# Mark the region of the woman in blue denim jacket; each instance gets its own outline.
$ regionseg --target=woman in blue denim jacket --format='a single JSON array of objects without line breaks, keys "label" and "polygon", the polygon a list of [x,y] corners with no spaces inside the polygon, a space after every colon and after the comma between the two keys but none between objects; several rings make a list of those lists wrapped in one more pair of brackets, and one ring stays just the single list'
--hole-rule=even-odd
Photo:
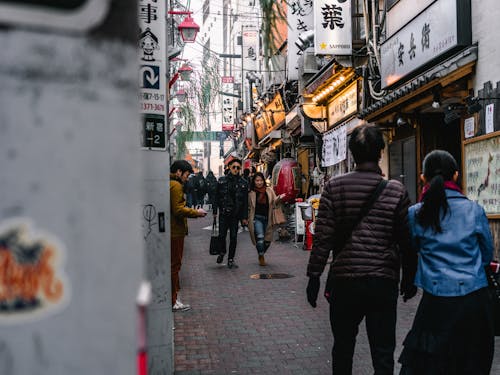
[{"label": "woman in blue denim jacket", "polygon": [[409,221],[413,243],[419,253],[418,268],[414,283],[424,291],[418,308],[413,325],[404,342],[404,348],[399,360],[402,364],[401,374],[407,375],[458,374],[485,375],[490,373],[494,348],[493,321],[485,271],[484,267],[492,260],[493,244],[487,218],[484,211],[478,204],[467,199],[456,184],[458,177],[458,166],[452,155],[445,151],[435,150],[424,158],[422,179],[425,184],[420,202],[409,209]]}]

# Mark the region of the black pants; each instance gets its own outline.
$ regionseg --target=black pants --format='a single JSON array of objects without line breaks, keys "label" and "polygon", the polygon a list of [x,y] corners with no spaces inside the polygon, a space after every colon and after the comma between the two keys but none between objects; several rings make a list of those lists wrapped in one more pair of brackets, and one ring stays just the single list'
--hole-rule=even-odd
[{"label": "black pants", "polygon": [[226,254],[226,241],[227,231],[229,230],[230,235],[229,250],[229,259],[234,259],[235,254],[236,250],[237,240],[237,235],[239,223],[239,219],[232,216],[228,216],[220,215],[219,220],[219,236],[221,248],[220,254]]},{"label": "black pants", "polygon": [[394,374],[394,362],[396,314],[398,291],[398,283],[394,280],[375,278],[361,278],[359,279],[335,279],[330,300],[330,319],[334,342],[332,353],[332,369],[334,375],[348,375],[352,374],[353,355],[360,322],[365,318],[366,327],[375,375]]}]

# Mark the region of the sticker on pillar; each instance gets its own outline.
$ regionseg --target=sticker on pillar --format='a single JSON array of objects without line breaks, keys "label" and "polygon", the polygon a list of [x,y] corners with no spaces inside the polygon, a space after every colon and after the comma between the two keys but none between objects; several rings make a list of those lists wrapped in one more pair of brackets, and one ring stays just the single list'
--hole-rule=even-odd
[{"label": "sticker on pillar", "polygon": [[66,306],[70,298],[70,286],[64,272],[65,250],[61,243],[53,236],[45,232],[35,229],[30,220],[22,219],[15,219],[0,223],[0,324],[15,324],[28,321],[38,320],[60,311]]},{"label": "sticker on pillar", "polygon": [[143,148],[163,150],[167,149],[166,148],[165,135],[165,115],[149,114],[143,114],[142,145]]},{"label": "sticker on pillar", "polygon": [[151,65],[141,65],[140,70],[141,88],[152,89],[159,89],[160,79],[160,72],[159,74],[160,67]]},{"label": "sticker on pillar", "polygon": [[151,62],[156,60],[154,55],[155,51],[159,50],[159,41],[157,37],[151,30],[148,26],[146,29],[140,34],[139,39],[139,45],[142,50],[143,54],[141,58],[144,62],[145,61]]}]

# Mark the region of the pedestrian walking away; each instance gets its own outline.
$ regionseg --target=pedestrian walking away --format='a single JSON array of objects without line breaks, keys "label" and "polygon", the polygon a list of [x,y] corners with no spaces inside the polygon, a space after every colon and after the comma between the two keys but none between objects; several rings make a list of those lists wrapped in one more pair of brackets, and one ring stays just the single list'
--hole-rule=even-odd
[{"label": "pedestrian walking away", "polygon": [[206,182],[208,197],[208,204],[212,207],[214,203],[215,199],[215,195],[217,186],[217,180],[212,171],[209,171],[206,178]]},{"label": "pedestrian walking away", "polygon": [[264,176],[261,172],[257,172],[253,178],[250,187],[250,191],[248,196],[249,214],[248,226],[252,242],[256,247],[258,255],[259,266],[265,266],[266,263],[264,255],[268,249],[273,239],[273,227],[276,223],[272,223],[272,209],[278,204],[285,194],[277,196],[272,188],[266,186]]},{"label": "pedestrian walking away", "polygon": [[195,209],[186,207],[186,202],[184,198],[183,187],[190,175],[193,171],[191,166],[186,160],[177,160],[171,165],[170,172],[170,203],[171,225],[171,278],[172,300],[172,307],[173,311],[185,311],[190,309],[190,306],[182,303],[178,297],[178,292],[180,288],[179,281],[179,273],[181,269],[184,245],[184,239],[188,232],[187,217],[193,218],[206,216],[207,212],[202,209]]},{"label": "pedestrian walking away", "polygon": [[331,252],[333,257],[325,290],[330,306],[330,322],[334,340],[332,352],[332,368],[334,375],[352,374],[353,357],[358,327],[364,317],[366,325],[374,373],[378,375],[392,375],[394,371],[395,330],[398,289],[401,264],[403,269],[400,291],[405,301],[414,296],[417,290],[413,283],[416,266],[416,254],[410,243],[407,213],[410,202],[407,191],[400,182],[393,180],[383,182],[382,172],[378,165],[385,145],[381,131],[373,125],[363,125],[353,130],[348,145],[356,164],[355,171],[331,179],[326,183],[324,192],[321,196],[312,249],[307,270],[309,280],[306,292],[309,303],[315,308],[320,285],[320,278]]},{"label": "pedestrian walking away", "polygon": [[222,263],[226,252],[226,238],[228,230],[230,239],[229,246],[228,262],[227,264],[228,268],[236,268],[238,267],[234,261],[236,250],[239,221],[241,220],[244,225],[248,225],[248,186],[245,180],[241,178],[240,174],[242,162],[236,158],[231,160],[228,164],[229,173],[218,180],[215,198],[215,203],[213,206],[213,215],[219,217],[219,236],[221,249],[217,259],[217,263]]},{"label": "pedestrian walking away", "polygon": [[465,197],[458,185],[458,165],[452,155],[442,150],[434,150],[424,158],[422,180],[424,184],[421,202],[409,208],[409,221],[412,240],[419,254],[415,284],[424,291],[411,329],[404,342],[404,348],[399,360],[402,364],[400,375],[434,374],[439,375],[486,375],[490,373],[494,351],[494,337],[492,309],[485,269],[492,260],[493,244],[487,217],[482,207]]}]

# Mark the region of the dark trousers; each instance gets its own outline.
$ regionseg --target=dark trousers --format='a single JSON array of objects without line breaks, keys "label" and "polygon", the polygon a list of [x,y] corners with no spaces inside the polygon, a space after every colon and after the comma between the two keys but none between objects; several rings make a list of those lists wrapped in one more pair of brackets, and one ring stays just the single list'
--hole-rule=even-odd
[{"label": "dark trousers", "polygon": [[237,240],[237,235],[239,223],[239,219],[235,217],[229,216],[220,215],[219,220],[219,237],[221,248],[220,254],[226,254],[226,237],[229,229],[230,242],[229,243],[229,259],[234,259],[235,254],[236,250]]},{"label": "dark trousers", "polygon": [[174,305],[177,299],[177,295],[180,288],[179,278],[179,274],[182,262],[184,241],[184,237],[171,237],[171,278],[172,300],[172,306]]},{"label": "dark trousers", "polygon": [[376,278],[362,278],[358,279],[335,279],[330,300],[330,319],[334,342],[332,353],[332,369],[334,375],[351,375],[355,344],[360,322],[365,318],[366,328],[368,336],[374,370],[374,375],[393,375],[394,369],[395,332],[398,285],[395,280]]}]

